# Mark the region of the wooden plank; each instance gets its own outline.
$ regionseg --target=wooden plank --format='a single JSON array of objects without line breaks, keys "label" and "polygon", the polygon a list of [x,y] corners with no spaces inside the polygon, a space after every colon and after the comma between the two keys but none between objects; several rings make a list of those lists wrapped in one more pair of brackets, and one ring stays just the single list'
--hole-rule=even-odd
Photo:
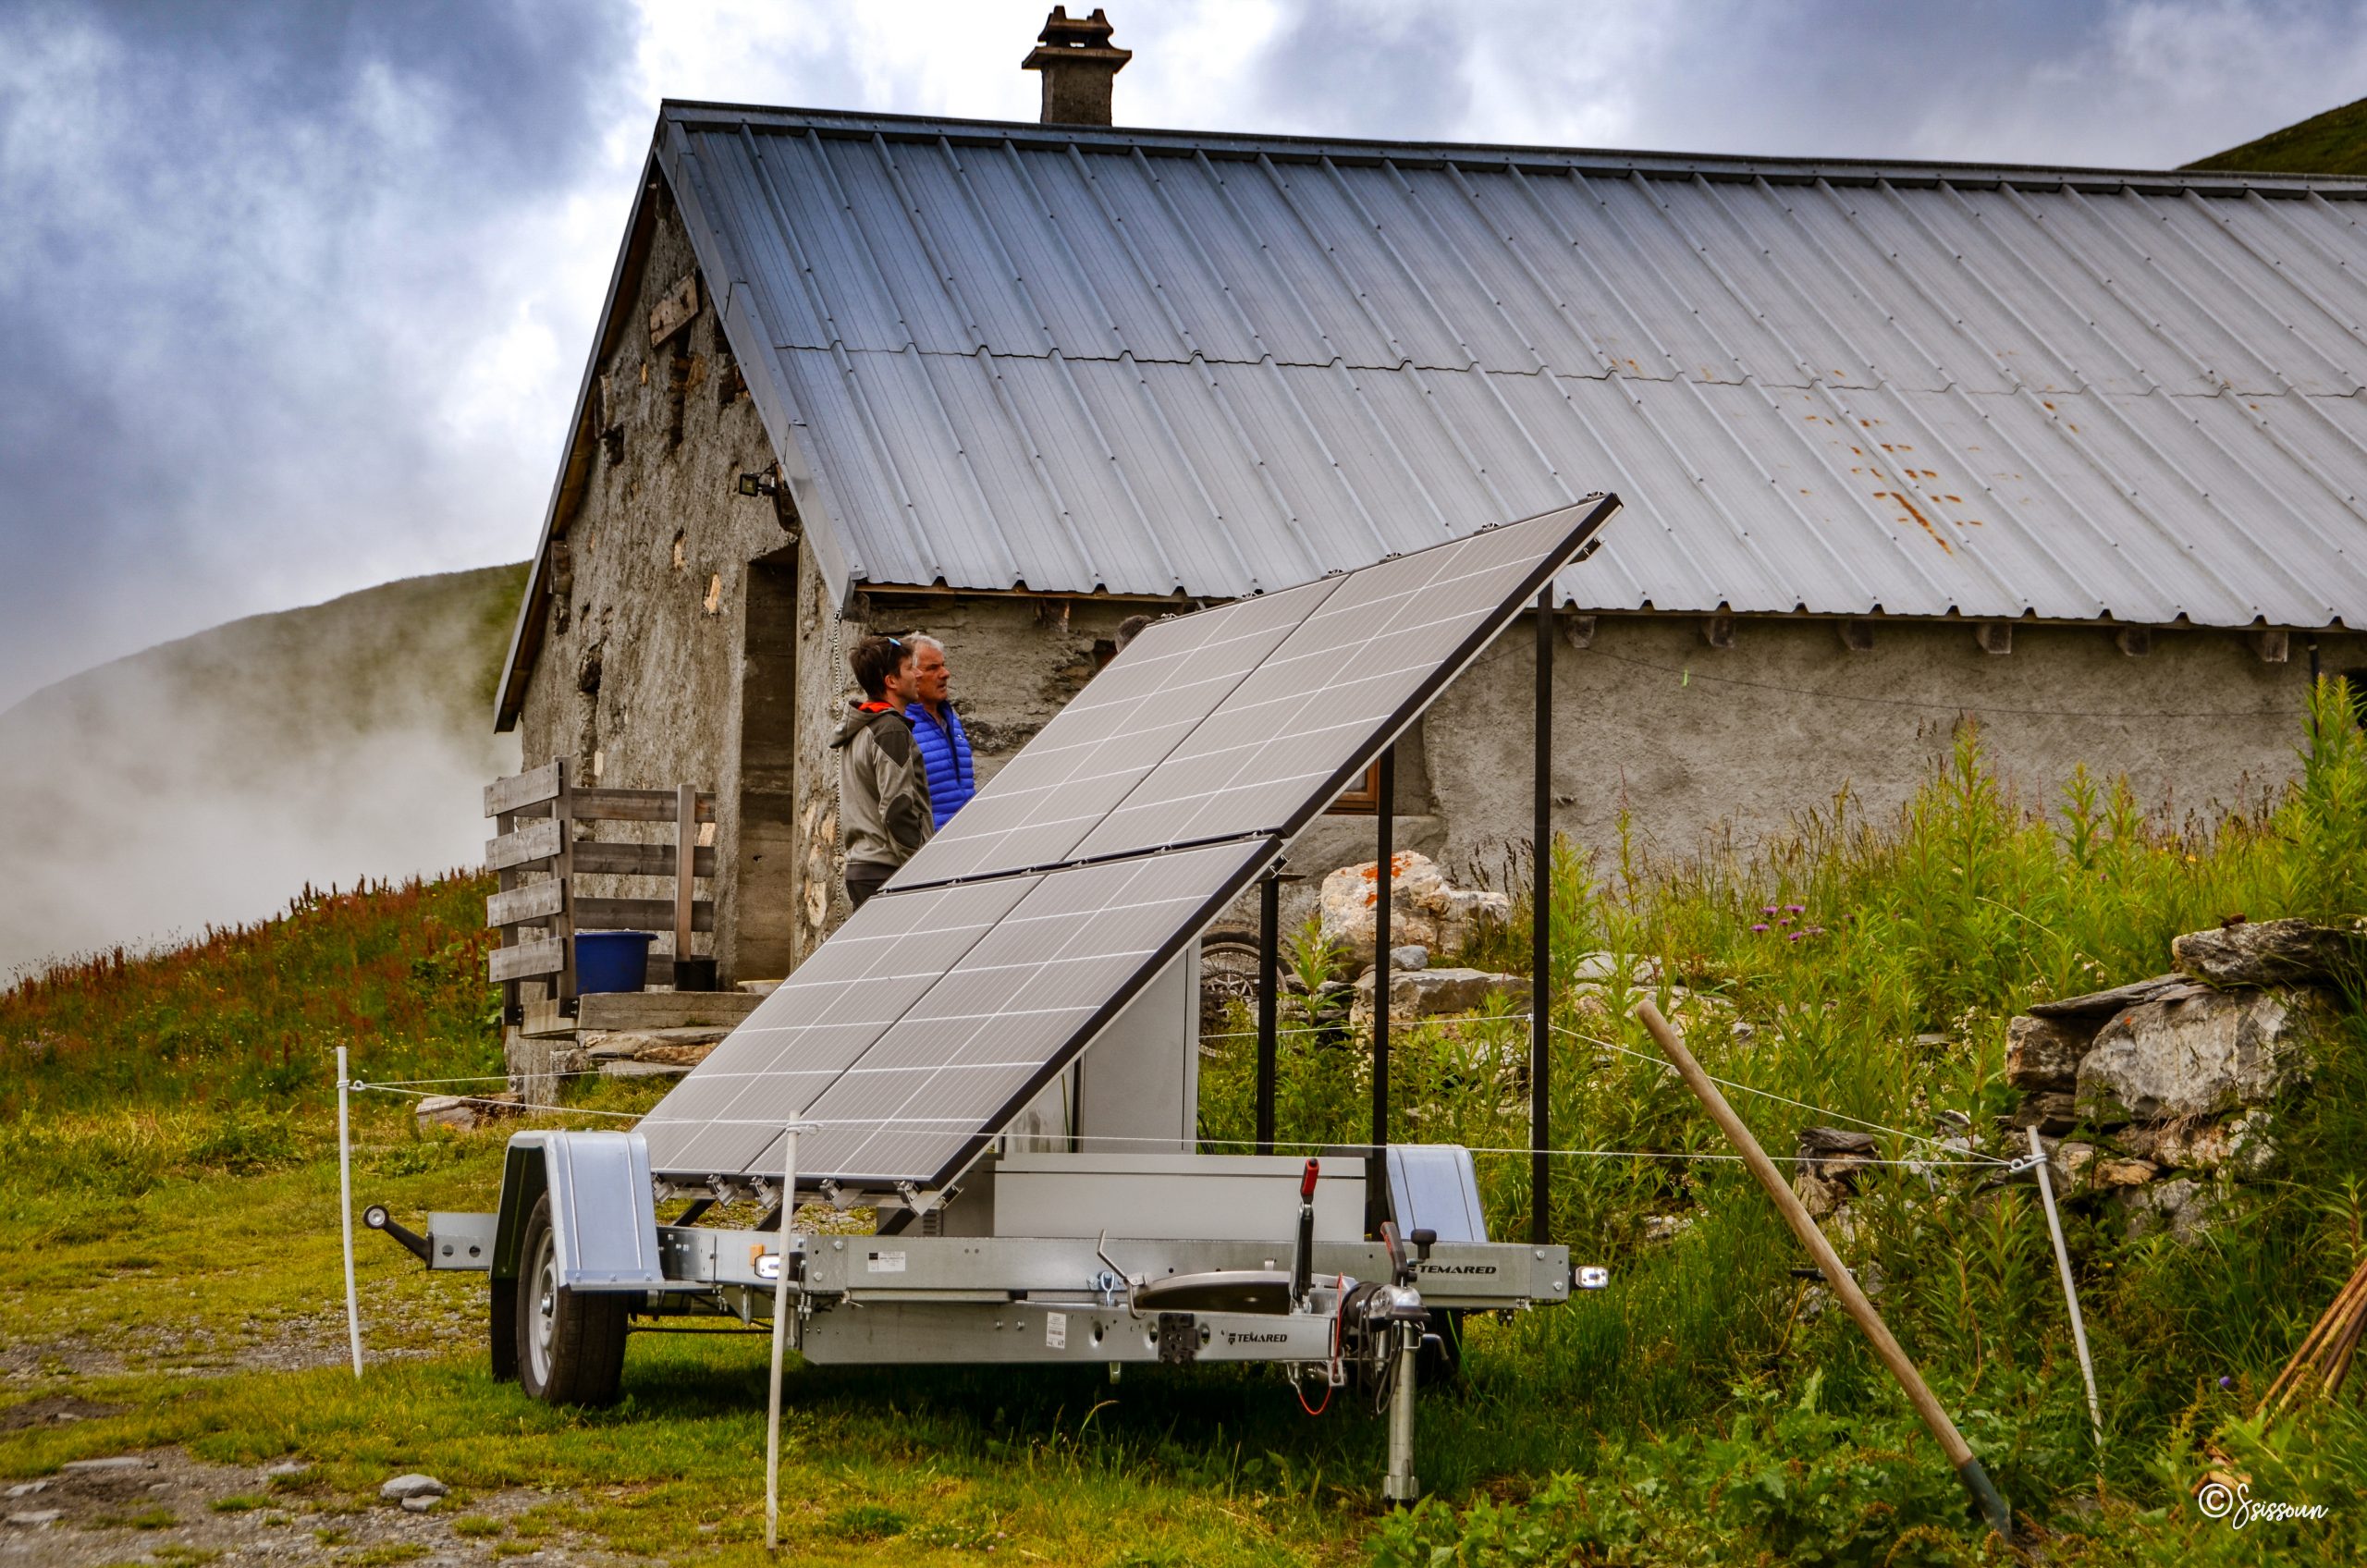
[{"label": "wooden plank", "polygon": [[552,938],[528,938],[512,947],[497,949],[489,956],[490,979],[497,982],[560,973],[566,967],[569,943]]},{"label": "wooden plank", "polygon": [[644,992],[634,993],[594,993],[579,998],[578,1027],[583,1030],[644,1030],[705,1025],[736,1026],[766,998],[740,992]]},{"label": "wooden plank", "polygon": [[548,818],[530,823],[514,831],[487,841],[485,851],[487,866],[497,871],[559,855],[564,848],[564,834],[560,821]]},{"label": "wooden plank", "polygon": [[509,927],[526,922],[538,921],[560,914],[566,906],[565,888],[557,879],[548,879],[500,891],[488,898],[486,925],[490,927]]},{"label": "wooden plank", "polygon": [[575,1019],[557,998],[539,998],[524,1002],[522,1009],[522,1022],[519,1029],[520,1035],[528,1038],[550,1038],[574,1035],[577,1027]]},{"label": "wooden plank", "polygon": [[[587,840],[573,846],[574,870],[584,875],[632,875],[672,877],[676,873],[678,851],[674,845],[604,843]],[[716,850],[705,846],[695,851],[693,875],[703,876],[714,876]]]},{"label": "wooden plank", "polygon": [[[575,925],[579,930],[624,929],[661,933],[675,930],[677,907],[674,899],[600,898],[579,896],[574,900]],[[692,907],[692,929],[706,933],[714,929],[714,905],[708,900],[696,900]]]},{"label": "wooden plank", "polygon": [[654,349],[689,324],[698,314],[699,300],[696,274],[692,272],[681,278],[651,312],[649,319],[649,340]]},{"label": "wooden plank", "polygon": [[560,766],[557,760],[520,775],[497,780],[486,786],[484,790],[484,815],[489,817],[554,799],[558,792]]},{"label": "wooden plank", "polygon": [[[681,791],[673,790],[633,790],[596,788],[571,790],[574,818],[583,820],[674,822],[679,820]],[[696,816],[698,821],[715,820],[714,797],[711,793],[696,794]]]}]

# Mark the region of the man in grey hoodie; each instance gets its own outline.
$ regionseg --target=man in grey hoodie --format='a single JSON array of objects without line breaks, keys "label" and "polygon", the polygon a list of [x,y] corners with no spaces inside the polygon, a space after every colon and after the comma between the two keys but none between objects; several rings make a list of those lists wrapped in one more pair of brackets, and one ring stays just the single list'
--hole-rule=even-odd
[{"label": "man in grey hoodie", "polygon": [[926,766],[904,711],[918,694],[912,650],[894,638],[875,635],[863,638],[851,652],[850,664],[866,699],[853,707],[831,743],[840,753],[841,831],[846,850],[844,880],[851,907],[857,908],[930,838],[934,828]]}]

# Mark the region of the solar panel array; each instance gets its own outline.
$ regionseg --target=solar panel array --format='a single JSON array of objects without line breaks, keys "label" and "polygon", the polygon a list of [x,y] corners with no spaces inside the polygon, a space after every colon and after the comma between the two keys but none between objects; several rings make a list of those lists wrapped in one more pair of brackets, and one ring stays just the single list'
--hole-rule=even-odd
[{"label": "solar panel array", "polygon": [[942,1184],[1060,1072],[1502,628],[1618,508],[1606,496],[1293,589],[1153,624],[981,790],[963,810],[642,1121],[655,1171],[678,1177],[778,1172],[785,1122],[818,1123],[800,1145],[800,1170],[851,1185]]}]

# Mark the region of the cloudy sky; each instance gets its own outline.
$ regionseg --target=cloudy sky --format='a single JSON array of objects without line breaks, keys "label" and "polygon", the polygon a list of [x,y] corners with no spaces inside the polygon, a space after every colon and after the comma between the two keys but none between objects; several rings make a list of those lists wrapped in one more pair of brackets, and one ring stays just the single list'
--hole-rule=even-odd
[{"label": "cloudy sky", "polygon": [[[660,96],[1033,118],[1036,80],[1016,69],[1048,6],[1039,0],[9,0],[0,10],[0,706],[85,666],[239,615],[316,600],[399,576],[523,557],[533,545],[578,375]],[[2325,0],[1112,0],[1119,42],[1137,53],[1117,87],[1121,122],[1215,129],[1713,151],[2159,165],[2181,164],[2367,92],[2367,4]]]}]

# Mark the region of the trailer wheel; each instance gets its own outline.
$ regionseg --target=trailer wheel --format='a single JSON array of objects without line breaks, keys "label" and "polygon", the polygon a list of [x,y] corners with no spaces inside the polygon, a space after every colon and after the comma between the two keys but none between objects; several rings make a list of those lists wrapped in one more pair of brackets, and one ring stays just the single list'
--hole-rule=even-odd
[{"label": "trailer wheel", "polygon": [[632,1300],[626,1295],[575,1292],[559,1286],[547,1194],[538,1200],[525,1229],[514,1310],[517,1370],[526,1393],[554,1405],[605,1405],[618,1399]]}]

